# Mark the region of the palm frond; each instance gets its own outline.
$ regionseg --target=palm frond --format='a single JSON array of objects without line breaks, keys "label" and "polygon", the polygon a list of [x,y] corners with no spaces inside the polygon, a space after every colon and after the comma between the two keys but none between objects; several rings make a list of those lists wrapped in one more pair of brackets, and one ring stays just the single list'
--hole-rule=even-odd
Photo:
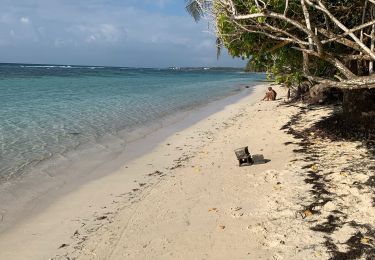
[{"label": "palm frond", "polygon": [[197,22],[203,17],[204,13],[203,7],[202,7],[204,3],[201,3],[205,1],[203,0],[186,0],[186,10],[194,19]]}]

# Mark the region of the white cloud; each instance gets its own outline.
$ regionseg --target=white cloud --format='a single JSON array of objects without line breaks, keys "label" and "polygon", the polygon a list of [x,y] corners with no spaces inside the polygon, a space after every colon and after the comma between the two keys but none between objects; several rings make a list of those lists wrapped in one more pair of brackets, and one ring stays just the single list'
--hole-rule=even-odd
[{"label": "white cloud", "polygon": [[89,35],[88,38],[87,36],[85,41],[88,43],[95,42],[97,39],[95,35]]},{"label": "white cloud", "polygon": [[87,25],[83,25],[73,26],[67,30],[75,35],[79,39],[83,39],[84,42],[89,43],[100,43],[109,44],[113,45],[118,43],[125,39],[126,32],[121,26],[117,26],[113,24],[101,24],[93,26]]},{"label": "white cloud", "polygon": [[[42,50],[46,62],[54,63],[102,64],[126,66],[192,66],[219,65],[216,61],[215,39],[203,31],[207,30],[207,26],[204,22],[196,24],[184,11],[184,0],[68,0],[0,0],[3,8],[0,9],[0,40],[9,43],[6,48],[0,48],[0,55],[4,61],[26,61],[24,55],[28,56],[30,62],[38,62],[41,55],[37,50]],[[228,59],[223,59],[219,62],[224,65],[239,64]],[[208,59],[199,59],[206,56]]]},{"label": "white cloud", "polygon": [[21,23],[24,24],[29,24],[31,22],[29,18],[27,17],[21,17],[20,20]]},{"label": "white cloud", "polygon": [[100,35],[103,40],[110,43],[115,43],[124,38],[125,38],[125,31],[121,28],[118,27],[111,24],[101,24],[99,28]]}]

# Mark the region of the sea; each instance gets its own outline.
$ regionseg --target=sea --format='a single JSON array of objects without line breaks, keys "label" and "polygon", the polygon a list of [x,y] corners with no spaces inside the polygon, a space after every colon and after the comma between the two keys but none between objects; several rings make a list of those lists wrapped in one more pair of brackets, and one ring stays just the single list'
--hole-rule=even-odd
[{"label": "sea", "polygon": [[[95,145],[108,135],[116,136],[120,131],[125,142],[131,142],[137,129],[144,129],[174,115],[181,112],[192,111],[207,104],[235,94],[245,88],[265,79],[264,74],[246,73],[240,69],[226,68],[139,68],[88,66],[30,64],[0,64],[0,183],[21,177],[48,159],[71,152],[83,146]],[[127,138],[122,134],[128,132],[133,134]]]}]

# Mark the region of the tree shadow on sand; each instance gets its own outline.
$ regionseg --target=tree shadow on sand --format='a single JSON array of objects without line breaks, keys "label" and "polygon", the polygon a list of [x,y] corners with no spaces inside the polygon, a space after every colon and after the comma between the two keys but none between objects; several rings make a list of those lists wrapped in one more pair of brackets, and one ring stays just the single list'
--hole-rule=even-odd
[{"label": "tree shadow on sand", "polygon": [[373,157],[375,154],[375,120],[370,120],[365,123],[357,123],[348,121],[343,114],[336,110],[331,116],[320,121],[314,125],[312,130],[314,130],[322,137],[328,138],[333,141],[348,141],[352,142],[359,141],[366,147]]},{"label": "tree shadow on sand", "polygon": [[[306,164],[301,169],[305,177],[305,183],[312,185],[310,192],[312,196],[312,201],[303,206],[303,210],[315,215],[319,215],[322,208],[327,203],[336,199],[339,195],[330,191],[327,186],[331,181],[329,177],[333,172],[322,171],[314,168],[314,164],[319,164],[324,158],[324,153],[314,145],[311,136],[317,138],[329,140],[332,142],[359,142],[358,148],[366,147],[367,153],[361,155],[362,158],[354,160],[343,170],[356,173],[365,171],[368,176],[370,176],[368,180],[361,183],[357,182],[352,185],[361,190],[365,187],[375,192],[375,161],[371,158],[375,158],[375,120],[369,122],[365,124],[360,124],[348,122],[343,115],[339,106],[334,106],[333,112],[327,117],[315,122],[308,116],[315,110],[325,109],[317,105],[308,107],[301,107],[301,112],[291,117],[290,121],[280,129],[294,136],[299,141],[296,143],[299,147],[293,151],[300,154]],[[375,242],[375,229],[370,225],[360,224],[354,221],[347,221],[348,216],[339,209],[334,209],[322,222],[310,221],[311,226],[311,230],[325,234],[325,246],[331,255],[331,259],[356,259],[363,257],[366,259],[375,259],[375,249],[373,245]],[[357,230],[343,245],[348,249],[344,252],[340,251],[338,246],[330,236],[334,232],[345,225],[348,225]],[[312,123],[312,127],[300,127],[308,123]],[[375,208],[375,194],[374,192],[373,205]],[[283,104],[287,106],[295,106],[295,104]],[[293,144],[292,141],[284,144],[287,145]]]}]

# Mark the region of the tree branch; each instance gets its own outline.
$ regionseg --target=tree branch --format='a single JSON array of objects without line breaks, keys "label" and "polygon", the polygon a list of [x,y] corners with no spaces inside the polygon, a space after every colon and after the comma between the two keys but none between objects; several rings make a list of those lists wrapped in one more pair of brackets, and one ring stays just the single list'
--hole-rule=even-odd
[{"label": "tree branch", "polygon": [[265,12],[243,15],[232,16],[234,20],[245,20],[258,18],[263,17],[275,18],[281,20],[282,20],[294,26],[308,35],[309,38],[310,36],[316,46],[319,53],[322,54],[324,53],[323,47],[321,42],[317,36],[310,30],[306,27],[300,23],[283,15],[273,12],[267,11],[263,11]]},{"label": "tree branch", "polygon": [[321,58],[321,59],[325,60],[333,65],[348,79],[356,78],[357,76],[352,72],[339,60],[333,56],[327,53],[323,56],[313,50],[301,49],[302,48],[292,47],[295,49],[314,56]]},{"label": "tree branch", "polygon": [[358,43],[358,44],[363,50],[365,52],[370,55],[374,60],[375,58],[375,53],[369,49],[366,45],[361,42],[360,39],[343,24],[334,16],[329,12],[325,6],[320,0],[316,0],[318,3],[318,5],[317,5],[313,3],[309,0],[303,0],[308,4],[313,7],[323,12],[340,28],[351,37],[354,41]]}]

